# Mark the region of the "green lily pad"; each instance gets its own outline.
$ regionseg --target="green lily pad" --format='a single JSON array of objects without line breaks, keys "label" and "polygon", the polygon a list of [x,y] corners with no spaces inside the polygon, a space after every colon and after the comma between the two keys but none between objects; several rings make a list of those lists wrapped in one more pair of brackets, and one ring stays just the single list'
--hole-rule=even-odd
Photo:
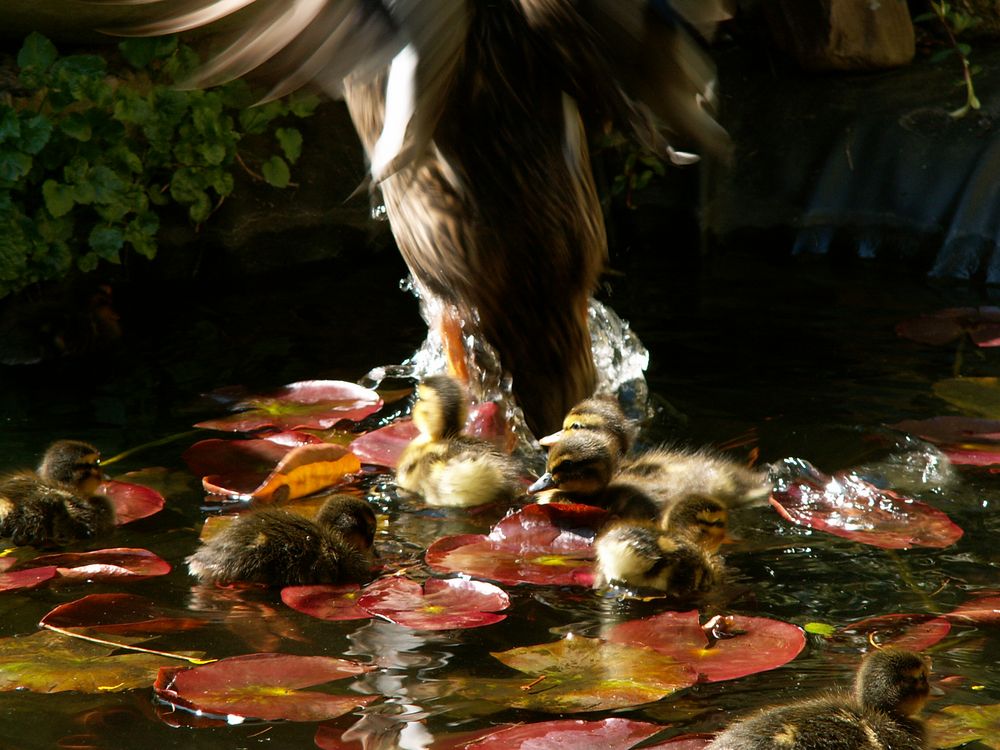
[{"label": "green lily pad", "polygon": [[946,379],[939,381],[933,385],[933,392],[938,397],[970,414],[996,419],[1000,419],[1000,378],[994,377],[962,377]]}]

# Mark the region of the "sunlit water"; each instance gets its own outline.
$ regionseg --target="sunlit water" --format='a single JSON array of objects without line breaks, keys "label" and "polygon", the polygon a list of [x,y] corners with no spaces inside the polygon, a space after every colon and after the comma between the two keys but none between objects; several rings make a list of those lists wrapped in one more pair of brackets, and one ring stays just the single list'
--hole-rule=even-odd
[{"label": "sunlit water", "polygon": [[[948,513],[966,532],[953,547],[889,552],[788,524],[767,506],[737,511],[732,532],[740,541],[727,551],[729,582],[713,601],[730,611],[837,627],[865,617],[898,612],[944,612],[997,586],[996,504],[1000,496],[1000,478],[984,469],[947,470],[933,449],[882,429],[892,421],[954,413],[932,394],[931,385],[954,371],[956,347],[932,348],[896,338],[894,323],[924,311],[985,301],[970,287],[934,287],[881,266],[773,265],[762,259],[730,258],[699,278],[678,278],[653,261],[626,259],[604,300],[629,322],[649,351],[648,381],[656,414],[641,438],[643,443],[730,444],[742,459],[756,446],[762,463],[799,456],[826,473],[852,468],[879,485],[893,486]],[[384,256],[340,263],[337,274],[312,272],[225,287],[206,284],[193,304],[172,301],[170,288],[147,294],[144,307],[124,302],[128,349],[110,356],[0,372],[0,468],[31,466],[47,443],[57,437],[89,438],[109,454],[184,430],[220,408],[198,394],[236,382],[259,388],[310,378],[360,379],[375,365],[404,361],[425,335],[413,298],[397,290],[398,260]],[[353,682],[334,683],[330,690],[382,694],[384,700],[332,723],[369,747],[425,747],[443,732],[553,717],[465,700],[449,682],[456,676],[505,674],[489,652],[551,641],[565,633],[595,636],[614,622],[662,611],[663,602],[623,602],[579,588],[507,587],[513,602],[505,622],[468,631],[418,632],[380,621],[324,622],[288,609],[273,591],[240,592],[193,587],[182,561],[194,548],[206,510],[198,479],[186,471],[179,454],[198,438],[189,436],[133,456],[114,468],[116,473],[158,465],[168,470],[162,486],[169,504],[161,514],[120,529],[98,546],[135,546],[152,550],[176,566],[170,575],[137,583],[79,585],[0,594],[0,637],[29,635],[50,608],[90,593],[125,591],[212,615],[216,626],[157,639],[151,645],[164,650],[197,649],[218,657],[263,651],[344,656],[376,664],[380,669]],[[0,693],[0,748],[189,748],[312,747],[316,724],[272,723],[193,729],[171,727],[147,689],[103,695]],[[862,644],[810,637],[804,653],[782,669],[727,682],[698,685],[659,702],[615,714],[665,725],[664,735],[715,730],[745,711],[848,680]],[[389,476],[368,473],[357,482],[389,520],[377,543],[389,565],[420,564],[422,549],[441,535],[486,530],[502,511],[463,513],[427,509],[397,496]],[[957,625],[933,653],[937,676],[957,676],[927,711],[956,703],[1000,703],[994,629]],[[1000,352],[963,352],[962,374],[998,374]],[[153,306],[176,311],[167,318],[150,312]]]}]

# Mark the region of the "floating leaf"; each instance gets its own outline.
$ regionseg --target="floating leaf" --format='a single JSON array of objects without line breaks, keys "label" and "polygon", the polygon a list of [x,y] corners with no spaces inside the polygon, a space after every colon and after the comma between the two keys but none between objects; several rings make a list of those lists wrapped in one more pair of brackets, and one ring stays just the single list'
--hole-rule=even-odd
[{"label": "floating leaf", "polygon": [[358,421],[378,410],[383,405],[377,393],[354,383],[342,381],[315,380],[290,384],[273,393],[249,397],[237,402],[233,408],[241,411],[230,416],[201,422],[194,426],[236,432],[250,432],[264,428],[291,430],[302,428],[327,429],[342,420]]},{"label": "floating leaf", "polygon": [[[364,731],[357,732],[352,729],[345,730],[338,726],[323,724],[318,727],[314,740],[316,746],[322,750],[363,750],[368,742]],[[477,740],[488,737],[513,725],[503,724],[477,730],[461,732],[448,732],[434,735],[432,749],[437,750],[464,750],[475,747],[472,743]]]},{"label": "floating leaf", "polygon": [[58,635],[49,631],[42,631],[28,636],[0,639],[0,691],[25,690],[42,693],[73,691],[88,693],[118,692],[152,685],[160,668],[174,662],[167,658],[146,654],[112,655],[114,648]]},{"label": "floating leaf", "polygon": [[127,577],[137,579],[165,575],[171,571],[171,565],[150,551],[136,548],[110,548],[87,552],[71,552],[43,555],[32,560],[33,564],[56,566],[60,577],[74,579],[99,580],[114,580]]},{"label": "floating leaf", "polygon": [[937,711],[930,717],[928,723],[936,748],[948,748],[957,747],[976,740],[986,747],[1000,750],[1000,704],[989,705],[951,705]]},{"label": "floating leaf", "polygon": [[968,413],[992,419],[1000,419],[1000,380],[996,377],[960,377],[942,380],[935,383],[933,389],[935,395]]},{"label": "floating leaf", "polygon": [[529,583],[544,585],[588,585],[592,574],[593,538],[605,514],[604,510],[587,505],[552,503],[528,505],[499,522],[488,535],[465,535],[441,538],[430,545],[426,554],[426,563],[438,571],[459,572],[510,584]]},{"label": "floating leaf", "polygon": [[945,309],[900,322],[896,327],[897,334],[905,338],[930,345],[942,345],[956,340],[967,333],[979,347],[990,347],[1000,345],[1000,308],[989,306]]},{"label": "floating leaf", "polygon": [[126,594],[113,593],[109,594],[92,594],[56,607],[43,616],[38,624],[53,626],[64,630],[71,629],[77,632],[113,634],[146,635],[179,632],[203,627],[207,621],[203,619],[195,619],[182,613],[171,613],[152,600],[142,597]]},{"label": "floating leaf", "polygon": [[943,445],[980,441],[1000,441],[1000,419],[977,418],[953,416],[942,416],[921,420],[906,420],[890,425],[891,428],[912,434],[939,445]]},{"label": "floating leaf", "polygon": [[371,614],[357,605],[361,590],[357,584],[347,584],[343,585],[326,585],[292,586],[281,588],[281,598],[285,604],[295,610],[320,619],[335,621],[371,618]]},{"label": "floating leaf", "polygon": [[787,458],[771,471],[775,483],[770,502],[787,521],[881,548],[904,549],[916,546],[946,548],[959,539],[963,532],[945,513],[928,505],[874,486],[852,474],[840,474],[830,477],[820,472],[804,460]]},{"label": "floating leaf", "polygon": [[675,737],[658,744],[645,746],[644,750],[702,750],[708,747],[713,739],[714,735],[706,734],[686,734],[686,735]]},{"label": "floating leaf", "polygon": [[801,628],[791,624],[767,618],[732,615],[732,632],[743,631],[740,635],[715,641],[711,646],[700,623],[697,610],[685,612],[666,612],[646,618],[612,625],[605,637],[611,642],[646,647],[668,655],[692,668],[704,681],[713,682],[732,679],[776,668],[794,659],[805,646],[805,635]]},{"label": "floating leaf", "polygon": [[949,613],[941,615],[953,621],[961,621],[982,624],[1000,624],[1000,596],[985,596],[966,603]]},{"label": "floating leaf", "polygon": [[463,750],[540,750],[544,748],[600,748],[604,750],[628,750],[664,728],[658,725],[621,718],[609,718],[601,720],[590,721],[566,719],[531,723],[495,731],[483,738],[462,745]]},{"label": "floating leaf", "polygon": [[458,578],[427,580],[422,588],[418,582],[402,577],[387,577],[379,580],[367,587],[357,601],[358,606],[370,613],[404,626],[424,630],[460,629],[484,626],[504,620],[506,616],[495,612],[509,608],[509,598],[503,590],[489,583]]},{"label": "floating leaf", "polygon": [[839,630],[840,635],[852,635],[865,642],[872,638],[881,646],[890,645],[918,652],[926,650],[947,636],[950,631],[951,626],[947,619],[929,614],[912,614],[897,613],[863,619]]},{"label": "floating leaf", "polygon": [[375,700],[377,696],[350,695],[341,696],[300,689],[365,673],[375,668],[351,661],[329,657],[261,653],[235,657],[192,668],[161,668],[153,690],[158,699],[175,707],[226,718],[231,723],[237,723],[244,717],[264,720],[319,721],[335,718]]},{"label": "floating leaf", "polygon": [[192,446],[193,456],[184,455],[190,464],[204,470],[213,455],[216,467],[223,466],[228,459],[232,462],[220,473],[209,472],[203,475],[203,487],[208,493],[238,500],[284,501],[305,496],[334,485],[345,476],[360,469],[360,460],[342,446],[325,443],[309,443],[290,448],[267,439],[248,440],[207,440]]},{"label": "floating leaf", "polygon": [[108,497],[114,507],[116,516],[115,520],[117,525],[121,525],[150,516],[162,510],[165,504],[165,498],[158,492],[145,486],[119,481],[110,480],[101,484],[98,492]]},{"label": "floating leaf", "polygon": [[492,655],[501,662],[534,678],[499,678],[476,677],[456,681],[463,697],[480,699],[518,708],[563,713],[620,709],[656,701],[694,683],[697,677],[692,669],[659,652],[590,638],[568,637],[553,643],[517,648]]},{"label": "floating leaf", "polygon": [[403,419],[367,433],[355,439],[350,445],[350,449],[363,463],[392,468],[396,468],[398,461],[406,447],[419,433],[412,421],[408,419]]},{"label": "floating leaf", "polygon": [[43,567],[37,567],[11,572],[0,573],[0,591],[22,590],[33,588],[58,576],[58,569],[54,566],[47,566]]}]

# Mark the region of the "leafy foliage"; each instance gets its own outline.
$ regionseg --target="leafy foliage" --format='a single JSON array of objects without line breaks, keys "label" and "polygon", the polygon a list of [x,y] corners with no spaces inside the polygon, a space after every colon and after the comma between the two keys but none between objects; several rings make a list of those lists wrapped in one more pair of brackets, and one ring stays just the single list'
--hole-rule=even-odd
[{"label": "leafy foliage", "polygon": [[289,184],[289,167],[301,154],[302,134],[284,121],[311,114],[318,101],[314,96],[252,107],[254,97],[245,83],[235,82],[213,90],[178,90],[172,86],[199,65],[194,51],[174,38],[131,39],[118,45],[121,61],[90,54],[60,55],[50,40],[34,32],[25,41],[17,57],[19,90],[0,95],[0,297],[39,281],[57,279],[75,270],[92,271],[102,262],[121,264],[131,252],[150,259],[157,254],[161,211],[172,204],[183,206],[192,222],[200,225],[234,191],[233,166],[240,158],[237,148],[244,135],[273,132],[277,152],[260,169],[269,184],[282,188]]}]

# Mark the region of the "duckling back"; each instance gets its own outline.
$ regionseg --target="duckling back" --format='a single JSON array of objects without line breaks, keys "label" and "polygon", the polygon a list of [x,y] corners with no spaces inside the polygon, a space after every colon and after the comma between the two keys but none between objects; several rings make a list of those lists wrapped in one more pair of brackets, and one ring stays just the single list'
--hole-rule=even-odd
[{"label": "duckling back", "polygon": [[397,466],[397,483],[399,487],[422,496],[427,505],[442,507],[471,507],[493,502],[509,502],[521,493],[520,470],[514,460],[485,441],[462,436],[426,443],[411,443],[404,452]]}]

